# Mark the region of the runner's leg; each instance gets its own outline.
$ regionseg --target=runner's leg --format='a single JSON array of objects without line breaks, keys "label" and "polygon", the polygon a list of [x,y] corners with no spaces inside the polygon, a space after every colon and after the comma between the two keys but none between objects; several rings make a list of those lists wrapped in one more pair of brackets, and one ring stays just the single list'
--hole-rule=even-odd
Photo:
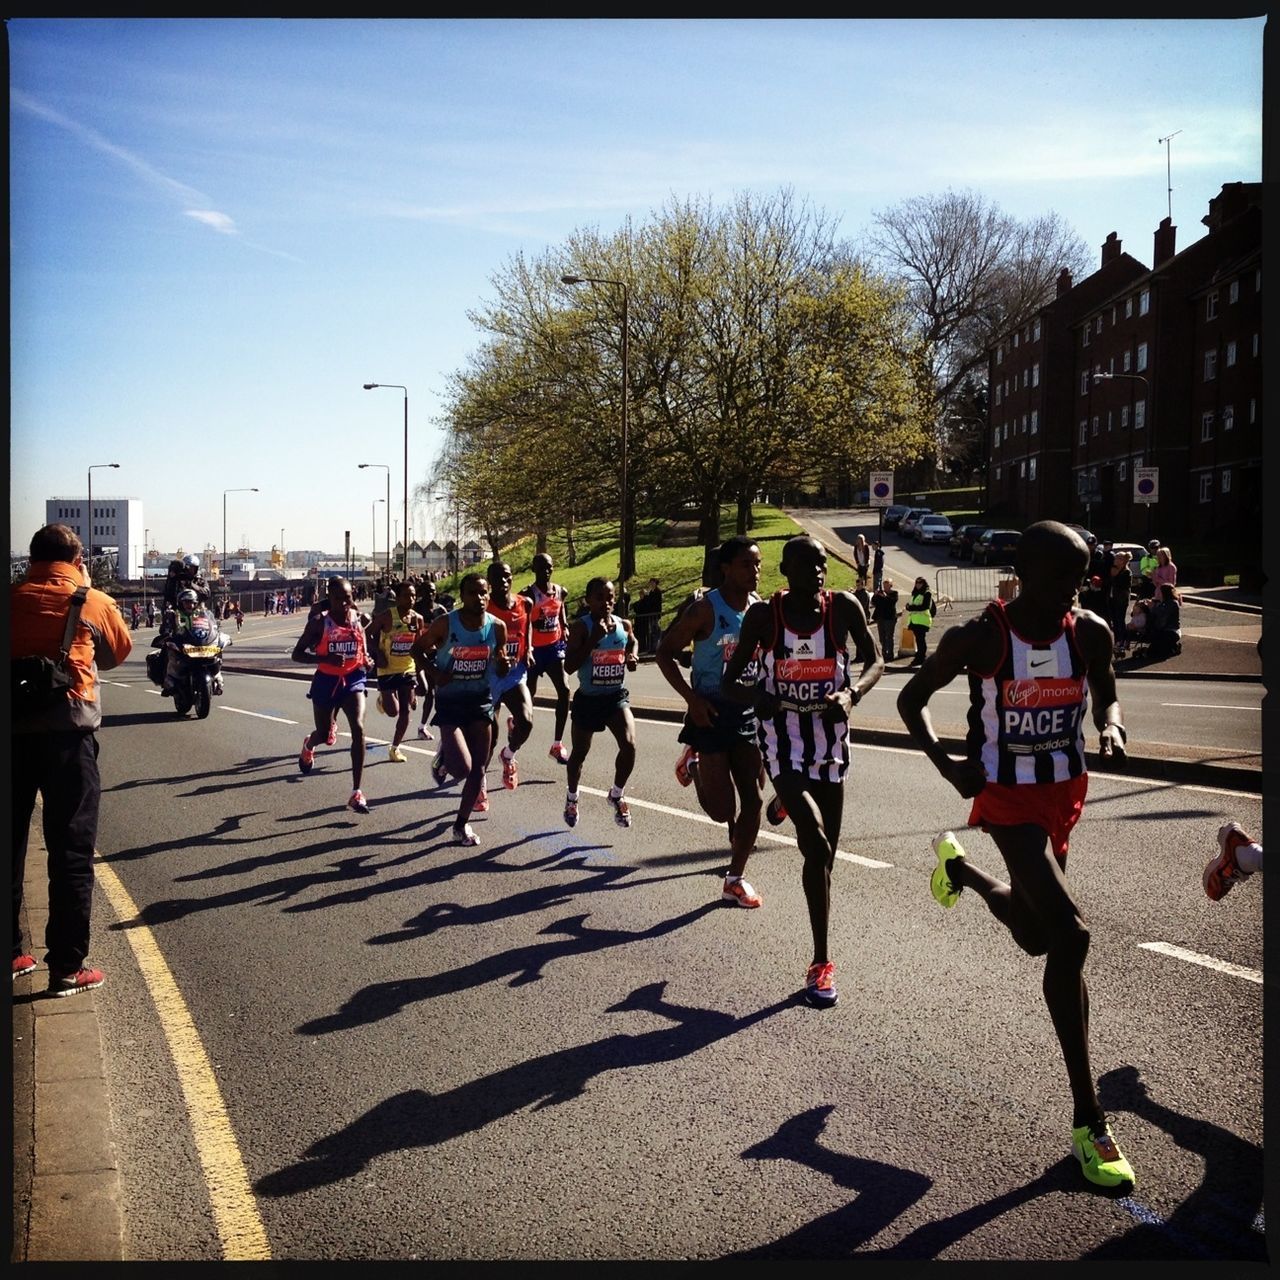
[{"label": "runner's leg", "polygon": [[614,786],[622,791],[634,768],[635,760],[635,743],[634,720],[629,704],[624,704],[611,715],[607,724],[618,745],[618,750],[615,762],[615,773]]},{"label": "runner's leg", "polygon": [[828,962],[828,935],[831,873],[841,821],[843,794],[843,783],[820,782],[792,772],[779,774],[774,780],[775,791],[786,807],[796,832],[797,841],[803,858],[802,881],[809,913],[814,947],[813,964]]},{"label": "runner's leg", "polygon": [[468,722],[459,732],[454,740],[465,776],[455,826],[460,829],[467,823],[485,780],[485,768],[493,737],[492,718],[482,717]]},{"label": "runner's leg", "polygon": [[547,673],[556,691],[556,703],[554,716],[555,732],[554,742],[563,742],[565,729],[568,722],[570,696],[562,659],[556,659],[548,666]]},{"label": "runner's leg", "polygon": [[727,756],[732,782],[737,792],[737,813],[732,829],[730,875],[742,875],[754,846],[759,831],[763,800],[762,759],[758,745],[750,738],[744,738],[730,749]]},{"label": "runner's leg", "polygon": [[365,704],[365,693],[363,689],[359,691],[346,694],[340,707],[346,715],[352,738],[352,743],[350,752],[353,784],[353,790],[360,790],[366,749],[365,734],[363,719]]}]

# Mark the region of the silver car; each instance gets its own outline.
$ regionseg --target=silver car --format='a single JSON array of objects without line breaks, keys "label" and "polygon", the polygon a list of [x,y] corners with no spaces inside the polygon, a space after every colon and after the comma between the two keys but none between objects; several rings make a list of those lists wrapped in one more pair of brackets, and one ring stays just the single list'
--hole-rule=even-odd
[{"label": "silver car", "polygon": [[937,543],[948,543],[955,531],[948,517],[938,514],[927,514],[920,517],[914,528],[914,538],[920,544]]}]

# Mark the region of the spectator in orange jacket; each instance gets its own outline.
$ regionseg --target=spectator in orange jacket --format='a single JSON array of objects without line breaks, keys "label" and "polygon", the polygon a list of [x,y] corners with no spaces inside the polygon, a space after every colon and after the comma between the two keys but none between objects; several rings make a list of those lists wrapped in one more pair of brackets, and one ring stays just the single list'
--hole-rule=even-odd
[{"label": "spectator in orange jacket", "polygon": [[[13,978],[33,972],[37,961],[24,948],[19,924],[29,827],[37,792],[42,796],[44,837],[48,852],[49,912],[45,938],[50,995],[66,996],[102,985],[102,971],[84,967],[89,947],[94,855],[100,798],[96,732],[101,722],[98,671],[117,667],[130,653],[133,642],[112,597],[90,588],[84,602],[68,655],[70,687],[48,707],[13,719],[12,798]],[[59,657],[72,595],[88,582],[80,540],[69,527],[53,523],[37,531],[30,543],[30,567],[25,581],[11,588],[11,659],[33,656]]]}]

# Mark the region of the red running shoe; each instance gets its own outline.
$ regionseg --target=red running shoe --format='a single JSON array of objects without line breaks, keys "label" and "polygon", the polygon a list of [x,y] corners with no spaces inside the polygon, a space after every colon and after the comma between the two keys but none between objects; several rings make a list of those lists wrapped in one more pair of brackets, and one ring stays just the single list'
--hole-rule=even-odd
[{"label": "red running shoe", "polygon": [[37,963],[34,957],[28,954],[22,954],[13,958],[12,965],[12,976],[13,980],[32,972],[36,969]]},{"label": "red running shoe", "polygon": [[104,983],[104,975],[101,970],[81,968],[74,973],[65,975],[56,975],[51,972],[49,977],[48,994],[57,997],[65,997],[96,988]]}]

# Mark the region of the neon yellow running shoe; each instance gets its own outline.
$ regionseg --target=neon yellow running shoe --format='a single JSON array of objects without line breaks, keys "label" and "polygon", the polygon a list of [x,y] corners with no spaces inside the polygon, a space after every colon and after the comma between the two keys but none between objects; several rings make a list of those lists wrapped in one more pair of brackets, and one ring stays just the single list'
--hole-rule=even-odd
[{"label": "neon yellow running shoe", "polygon": [[1136,1180],[1131,1166],[1118,1147],[1109,1123],[1105,1123],[1101,1130],[1086,1125],[1072,1129],[1072,1146],[1074,1155],[1080,1161],[1085,1178],[1094,1184],[1105,1187],[1136,1186]]},{"label": "neon yellow running shoe", "polygon": [[964,851],[953,831],[947,830],[935,837],[931,843],[939,861],[931,875],[930,885],[932,894],[937,902],[945,908],[954,907],[963,889],[962,885],[953,884],[946,871],[946,861],[955,858],[964,858]]}]

